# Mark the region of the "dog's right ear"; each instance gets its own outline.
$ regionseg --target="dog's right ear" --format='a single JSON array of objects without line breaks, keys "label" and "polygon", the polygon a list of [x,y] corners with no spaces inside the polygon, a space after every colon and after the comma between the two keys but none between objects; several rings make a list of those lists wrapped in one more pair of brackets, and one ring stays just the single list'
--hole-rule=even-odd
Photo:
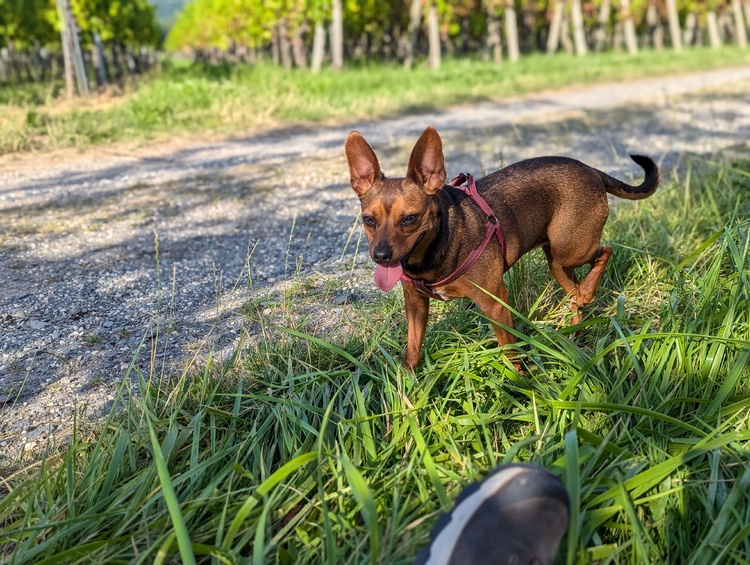
[{"label": "dog's right ear", "polygon": [[345,143],[345,151],[349,167],[352,187],[354,191],[361,200],[372,186],[376,180],[380,180],[382,176],[378,160],[373,150],[360,133],[356,131],[352,131],[348,136]]},{"label": "dog's right ear", "polygon": [[447,176],[444,161],[441,138],[434,127],[429,127],[424,130],[412,151],[407,171],[407,177],[423,188],[429,194],[434,194],[444,186]]}]

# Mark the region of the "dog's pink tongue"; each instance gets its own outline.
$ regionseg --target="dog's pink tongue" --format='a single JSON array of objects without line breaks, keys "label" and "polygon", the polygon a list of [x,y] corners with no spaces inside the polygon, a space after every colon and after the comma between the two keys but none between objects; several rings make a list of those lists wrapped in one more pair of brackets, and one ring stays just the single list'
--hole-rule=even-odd
[{"label": "dog's pink tongue", "polygon": [[400,279],[403,272],[402,266],[399,263],[391,266],[377,265],[375,271],[374,276],[375,282],[379,289],[386,291],[390,291]]}]

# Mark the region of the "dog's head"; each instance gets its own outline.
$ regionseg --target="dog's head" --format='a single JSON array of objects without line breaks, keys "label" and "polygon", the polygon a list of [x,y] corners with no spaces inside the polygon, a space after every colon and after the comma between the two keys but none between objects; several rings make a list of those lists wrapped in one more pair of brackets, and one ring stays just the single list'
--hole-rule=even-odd
[{"label": "dog's head", "polygon": [[359,132],[350,132],[344,145],[351,177],[351,184],[361,203],[362,220],[369,243],[369,252],[376,265],[375,282],[383,290],[390,290],[399,280],[403,271],[402,264],[417,250],[420,245],[437,226],[439,205],[436,195],[447,179],[441,140],[436,130],[430,126],[421,135],[412,152],[405,178],[387,179],[382,173],[375,153]]}]

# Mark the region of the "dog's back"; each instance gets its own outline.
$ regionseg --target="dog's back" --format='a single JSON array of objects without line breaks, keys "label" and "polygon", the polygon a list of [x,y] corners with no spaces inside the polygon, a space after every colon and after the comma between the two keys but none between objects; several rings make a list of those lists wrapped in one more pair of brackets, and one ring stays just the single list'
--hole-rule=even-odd
[{"label": "dog's back", "polygon": [[[507,233],[519,235],[517,241],[509,241],[506,262],[507,269],[521,256],[532,248],[551,242],[559,248],[569,242],[580,248],[582,242],[591,239],[591,245],[598,241],[609,212],[607,193],[626,199],[640,199],[651,195],[659,185],[659,172],[657,166],[650,157],[634,155],[633,160],[644,168],[646,175],[644,180],[639,186],[631,186],[577,160],[565,157],[539,157],[517,162],[478,180],[477,188],[499,217]],[[524,211],[519,218],[513,211]]]}]

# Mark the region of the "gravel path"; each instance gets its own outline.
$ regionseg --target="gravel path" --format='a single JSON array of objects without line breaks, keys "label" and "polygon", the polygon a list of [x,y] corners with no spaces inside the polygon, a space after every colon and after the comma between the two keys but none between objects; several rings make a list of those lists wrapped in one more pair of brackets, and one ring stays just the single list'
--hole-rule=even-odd
[{"label": "gravel path", "polygon": [[121,146],[84,152],[8,156],[0,161],[0,465],[65,439],[75,408],[94,418],[107,408],[131,365],[147,377],[184,371],[211,352],[220,356],[232,350],[240,336],[256,331],[243,314],[243,305],[299,274],[317,281],[338,277],[339,285],[319,311],[324,313],[342,303],[346,287],[374,294],[367,257],[356,249],[358,203],[350,189],[342,145],[349,130],[359,129],[379,153],[385,172],[403,174],[411,147],[425,126],[434,124],[443,136],[449,175],[465,170],[480,174],[526,157],[548,154],[568,155],[628,179],[638,172],[627,157],[627,152],[644,152],[660,160],[666,179],[691,156],[709,157],[719,150],[747,151],[750,133],[750,67],[574,89],[379,121],[272,131],[240,139],[206,143],[193,140],[142,147]]}]

